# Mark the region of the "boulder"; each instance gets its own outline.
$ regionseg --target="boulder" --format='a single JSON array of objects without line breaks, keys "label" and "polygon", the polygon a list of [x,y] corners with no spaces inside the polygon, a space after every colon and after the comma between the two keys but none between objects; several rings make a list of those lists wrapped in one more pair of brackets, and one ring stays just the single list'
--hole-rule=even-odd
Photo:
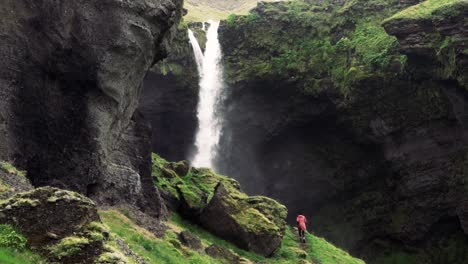
[{"label": "boulder", "polygon": [[0,223],[13,226],[28,239],[29,246],[46,256],[51,262],[70,263],[92,263],[101,253],[105,252],[104,243],[109,237],[109,232],[101,225],[95,203],[88,198],[77,193],[50,187],[43,187],[27,192],[17,194],[10,198],[0,202]]},{"label": "boulder", "polygon": [[[164,192],[173,208],[186,218],[200,225],[214,234],[233,243],[242,248],[264,256],[271,256],[280,246],[285,230],[287,211],[285,206],[272,199],[261,196],[249,196],[241,191],[239,183],[231,178],[216,174],[212,170],[204,168],[197,169],[188,167],[188,172],[182,169],[182,175],[178,174],[173,170],[180,167],[179,163],[170,163],[153,154],[153,174],[157,186]],[[172,177],[166,177],[168,169]]]},{"label": "boulder", "polygon": [[182,243],[183,244],[188,247],[195,250],[201,250],[204,248],[200,239],[190,232],[186,231],[184,231],[179,234],[179,239]]},{"label": "boulder", "polygon": [[[200,214],[199,219],[200,224],[208,230],[221,237],[233,242],[240,247],[264,256],[271,256],[281,245],[284,229],[284,219],[286,216],[286,209],[273,200],[265,197],[255,197],[255,203],[249,203],[254,199],[246,196],[239,196],[238,193],[228,191],[221,182],[216,188],[214,195],[209,204],[204,208]],[[270,205],[271,211],[267,212],[263,210],[269,207]]]}]

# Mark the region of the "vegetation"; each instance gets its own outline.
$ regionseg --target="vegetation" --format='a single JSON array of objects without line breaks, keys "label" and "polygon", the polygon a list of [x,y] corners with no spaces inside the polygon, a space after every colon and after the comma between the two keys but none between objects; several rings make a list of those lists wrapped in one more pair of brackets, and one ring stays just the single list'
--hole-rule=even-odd
[{"label": "vegetation", "polygon": [[58,243],[54,245],[49,248],[51,254],[59,259],[66,257],[72,256],[83,250],[81,249],[90,244],[88,239],[84,237],[71,236],[63,239]]},{"label": "vegetation", "polygon": [[26,171],[20,170],[17,169],[12,163],[4,161],[0,161],[0,170],[10,174],[12,174],[24,177],[26,176]]},{"label": "vegetation", "polygon": [[46,262],[40,257],[36,254],[32,253],[27,247],[27,239],[16,231],[14,228],[9,225],[0,225],[0,263],[7,264],[41,264]]},{"label": "vegetation", "polygon": [[178,242],[176,233],[184,230],[189,231],[200,238],[204,247],[214,244],[219,245],[230,250],[240,256],[253,262],[262,262],[274,264],[301,263],[304,260],[317,262],[323,264],[361,264],[365,262],[354,258],[345,252],[335,247],[324,240],[309,234],[308,239],[310,242],[310,246],[302,249],[293,230],[288,228],[282,246],[272,258],[266,258],[238,248],[234,245],[184,220],[178,215],[174,215],[171,221],[165,223],[170,229],[163,238],[158,238],[146,230],[137,226],[128,218],[118,211],[110,210],[99,212],[104,223],[109,226],[110,230],[115,237],[122,239],[129,244],[130,248],[144,258],[150,263],[165,263],[178,264],[176,263],[211,264],[222,263],[220,259],[215,259],[207,255],[203,252],[194,251],[184,247]]},{"label": "vegetation", "polygon": [[190,249],[180,249],[173,245],[175,239],[174,234],[170,232],[163,238],[158,238],[148,231],[137,226],[129,219],[118,211],[110,210],[108,211],[101,211],[100,215],[104,223],[109,226],[110,230],[115,237],[122,239],[128,244],[131,249],[150,263],[159,264],[184,264],[188,263],[193,264],[214,264],[219,262],[204,254],[189,250]]},{"label": "vegetation", "polygon": [[[399,65],[400,70],[404,65],[405,59],[397,50],[397,42],[395,37],[388,35],[380,24],[382,20],[394,12],[398,7],[389,1],[371,1],[355,0],[347,2],[344,7],[328,6],[318,6],[298,1],[279,3],[265,4],[252,11],[248,16],[231,16],[227,19],[222,39],[226,39],[230,44],[225,55],[227,73],[230,81],[235,82],[240,82],[244,80],[281,80],[294,83],[305,93],[315,94],[325,87],[321,84],[329,79],[346,95],[350,92],[352,85],[368,75],[390,76],[399,72],[394,72],[393,65]],[[370,16],[362,16],[366,9],[377,9],[377,5],[382,10]],[[228,36],[238,36],[237,30],[242,30],[243,39],[232,39]],[[247,56],[242,53],[248,50],[256,50],[256,52]]]},{"label": "vegetation", "polygon": [[446,10],[454,6],[454,4],[462,2],[467,0],[426,0],[419,4],[406,9],[396,14],[388,19],[422,19],[429,18],[437,11],[441,11]]}]

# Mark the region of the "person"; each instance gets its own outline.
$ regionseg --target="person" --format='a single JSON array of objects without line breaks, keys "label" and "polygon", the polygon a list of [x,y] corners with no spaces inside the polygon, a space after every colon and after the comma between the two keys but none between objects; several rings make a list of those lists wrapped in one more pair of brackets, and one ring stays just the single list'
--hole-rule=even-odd
[{"label": "person", "polygon": [[307,229],[306,227],[307,221],[306,217],[303,215],[298,215],[296,219],[297,224],[298,228],[299,236],[301,242],[304,243],[306,242],[305,237],[305,233]]}]

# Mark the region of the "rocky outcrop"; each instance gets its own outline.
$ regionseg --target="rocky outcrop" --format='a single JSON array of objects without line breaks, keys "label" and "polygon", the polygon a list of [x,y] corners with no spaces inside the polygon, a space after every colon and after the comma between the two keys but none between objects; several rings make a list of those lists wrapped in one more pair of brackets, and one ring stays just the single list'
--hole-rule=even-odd
[{"label": "rocky outcrop", "polygon": [[51,261],[58,261],[62,263],[92,263],[104,250],[104,241],[109,235],[101,226],[95,203],[86,197],[73,192],[47,187],[43,187],[29,192],[21,193],[0,202],[0,223],[13,226],[28,239],[28,245],[46,256]]},{"label": "rocky outcrop", "polygon": [[[150,139],[149,129],[135,111],[142,88],[142,82],[147,70],[166,55],[162,44],[171,26],[179,20],[181,11],[181,1],[173,0],[156,1],[152,0],[125,1],[109,0],[82,0],[57,3],[53,1],[5,0],[0,7],[0,53],[3,59],[0,64],[0,159],[13,160],[28,171],[28,176],[35,186],[52,185],[74,190],[87,195],[99,202],[107,204],[126,203],[143,205],[158,215],[162,210],[150,178],[150,151],[147,146]],[[153,201],[145,204],[145,197]]]},{"label": "rocky outcrop", "polygon": [[468,21],[465,19],[468,15],[468,4],[464,1],[453,1],[442,6],[428,3],[415,6],[393,16],[385,21],[384,26],[388,33],[397,37],[400,44],[400,50],[409,57],[410,69],[421,78],[449,80],[456,80],[468,90],[468,78],[466,72],[468,65],[468,46],[467,42],[468,28]]},{"label": "rocky outcrop", "polygon": [[[263,256],[271,256],[280,246],[285,230],[285,220],[287,213],[286,207],[267,197],[257,196],[250,197],[240,191],[238,182],[225,176],[218,175],[208,169],[199,169],[187,167],[186,163],[169,163],[154,154],[153,161],[153,173],[157,185],[164,193],[173,209],[177,211],[186,218],[200,225],[217,236],[232,242],[241,248],[252,251]],[[175,171],[183,171],[184,174],[179,174]],[[179,168],[188,168],[188,170],[183,170]]]},{"label": "rocky outcrop", "polygon": [[17,193],[22,192],[29,191],[33,189],[33,187],[29,181],[26,176],[26,172],[16,169],[11,163],[5,162],[0,162],[0,199],[5,199],[10,197]]},{"label": "rocky outcrop", "polygon": [[[441,244],[466,249],[466,177],[468,155],[466,107],[468,99],[463,79],[466,71],[464,50],[467,36],[463,22],[465,0],[456,12],[432,18],[415,21],[384,22],[385,29],[392,34],[394,29],[398,39],[388,36],[379,23],[405,6],[379,1],[349,1],[340,9],[329,9],[306,5],[281,3],[261,5],[248,16],[224,22],[220,30],[220,39],[225,57],[225,69],[230,87],[225,109],[225,124],[218,163],[222,173],[237,178],[248,193],[271,196],[285,204],[290,212],[290,221],[298,212],[311,216],[313,230],[371,263],[384,263],[402,256],[414,259],[418,263],[454,262],[467,257],[463,250],[455,253]],[[440,46],[428,46],[429,35],[439,31],[442,36],[439,40],[451,39],[437,56]],[[450,58],[452,67],[444,68],[444,58]],[[451,74],[440,75],[441,69],[452,69]],[[418,30],[405,33],[405,25]]]}]

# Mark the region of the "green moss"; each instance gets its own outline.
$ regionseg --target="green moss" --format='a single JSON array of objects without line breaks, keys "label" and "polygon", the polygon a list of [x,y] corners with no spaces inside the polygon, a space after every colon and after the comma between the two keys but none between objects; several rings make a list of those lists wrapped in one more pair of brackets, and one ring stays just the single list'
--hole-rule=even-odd
[{"label": "green moss", "polygon": [[78,253],[86,246],[90,243],[89,239],[84,237],[83,237],[72,236],[61,239],[57,244],[48,247],[49,252],[52,256],[56,258],[61,259],[65,257],[69,257],[74,255]]},{"label": "green moss", "polygon": [[1,194],[8,191],[9,189],[10,191],[10,187],[6,184],[0,179],[0,194]]},{"label": "green moss", "polygon": [[239,185],[236,181],[227,177],[219,175],[210,170],[205,168],[197,169],[190,169],[187,175],[179,175],[170,168],[176,168],[178,164],[167,162],[156,154],[153,154],[153,169],[152,174],[156,184],[159,188],[168,192],[176,199],[184,199],[191,208],[196,209],[202,209],[208,204],[213,196],[216,186],[221,182],[225,183],[228,189],[235,190]]},{"label": "green moss", "polygon": [[408,8],[396,14],[387,20],[400,19],[425,19],[430,18],[435,12],[439,12],[450,9],[454,4],[462,2],[466,0],[426,0],[419,4]]},{"label": "green moss", "polygon": [[[302,93],[312,95],[319,93],[331,80],[346,97],[352,92],[352,86],[368,76],[391,76],[400,72],[393,72],[391,66],[395,63],[401,63],[400,69],[404,68],[404,61],[398,51],[396,38],[388,35],[379,23],[395,10],[395,3],[378,0],[367,1],[356,0],[349,1],[341,10],[333,5],[322,7],[298,1],[262,5],[250,14],[254,19],[244,16],[230,16],[221,33],[221,40],[226,41],[224,58],[227,80],[232,84],[253,80],[258,81],[282,81],[299,88]],[[229,36],[242,36],[234,40]]]},{"label": "green moss", "polygon": [[40,204],[39,200],[20,197],[14,196],[13,198],[3,201],[0,204],[0,206],[5,204],[9,204],[4,208],[13,207],[35,207],[39,205]]},{"label": "green moss", "polygon": [[114,249],[112,252],[105,252],[99,256],[95,263],[98,264],[125,264],[129,263],[127,257],[120,252]]},{"label": "green moss", "polygon": [[17,175],[23,177],[27,176],[26,175],[26,171],[22,170],[18,170],[13,164],[5,161],[0,161],[0,170],[1,170],[7,173]]},{"label": "green moss", "polygon": [[248,208],[243,208],[234,214],[232,214],[232,217],[237,223],[248,231],[257,234],[267,233],[271,234],[280,233],[280,229],[273,223],[256,209],[246,207]]}]

